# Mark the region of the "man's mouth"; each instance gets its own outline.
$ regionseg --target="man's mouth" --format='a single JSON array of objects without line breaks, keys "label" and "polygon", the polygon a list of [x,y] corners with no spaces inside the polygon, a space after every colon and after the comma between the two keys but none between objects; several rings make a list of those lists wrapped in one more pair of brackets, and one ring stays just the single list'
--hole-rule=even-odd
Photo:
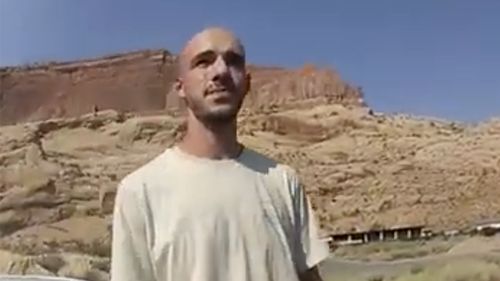
[{"label": "man's mouth", "polygon": [[208,92],[209,96],[211,94],[216,94],[221,92],[225,92],[228,90],[224,87],[217,87],[219,88],[214,88],[209,90]]},{"label": "man's mouth", "polygon": [[209,89],[211,90],[207,91],[207,96],[219,96],[223,97],[228,95],[228,93],[227,88],[223,87],[218,87],[220,88]]}]

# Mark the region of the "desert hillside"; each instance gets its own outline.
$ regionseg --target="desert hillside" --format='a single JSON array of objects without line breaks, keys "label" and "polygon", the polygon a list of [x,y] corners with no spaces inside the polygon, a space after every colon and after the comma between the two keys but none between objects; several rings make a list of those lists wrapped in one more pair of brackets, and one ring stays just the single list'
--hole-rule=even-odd
[{"label": "desert hillside", "polygon": [[[183,130],[183,120],[176,114],[178,103],[170,91],[174,57],[164,51],[134,53],[95,60],[21,68],[6,68],[1,70],[0,123],[9,124],[0,128],[0,273],[34,273],[76,277],[93,281],[108,280],[111,213],[117,184],[125,175],[148,161],[176,142]],[[473,126],[447,121],[401,115],[387,115],[374,112],[365,106],[361,93],[341,80],[333,71],[306,67],[296,70],[251,66],[254,77],[252,90],[239,121],[241,141],[247,146],[290,165],[297,170],[317,211],[323,234],[392,226],[422,224],[435,231],[466,228],[480,220],[500,217],[500,120],[489,120]],[[96,115],[89,113],[96,102],[102,110]]]},{"label": "desert hillside", "polygon": [[[269,111],[265,113],[247,113],[240,118],[240,139],[249,147],[287,163],[298,170],[318,212],[323,234],[382,226],[424,224],[435,231],[467,227],[478,220],[500,216],[499,190],[500,174],[500,120],[494,120],[472,127],[443,121],[374,114],[363,108],[349,109],[343,106],[333,104],[311,108]],[[84,272],[106,277],[106,258],[109,253],[109,228],[115,188],[122,177],[172,145],[182,132],[182,119],[167,115],[141,116],[105,111],[96,116],[91,114],[73,118],[55,119],[14,126],[5,126],[0,129],[0,244],[2,249],[24,255],[34,255],[30,259],[18,257],[23,266],[10,262],[10,272],[36,267],[37,272],[66,274],[64,265],[69,262],[80,262]],[[60,262],[46,266],[39,265],[48,256]],[[68,254],[53,256],[57,252],[78,253],[78,259]],[[83,258],[82,253],[102,258]]]}]

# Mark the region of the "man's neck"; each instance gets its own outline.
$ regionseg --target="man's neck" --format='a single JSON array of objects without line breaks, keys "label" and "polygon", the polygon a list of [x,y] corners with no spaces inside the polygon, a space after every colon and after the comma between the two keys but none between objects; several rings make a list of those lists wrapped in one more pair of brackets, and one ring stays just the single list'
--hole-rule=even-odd
[{"label": "man's neck", "polygon": [[203,123],[198,120],[192,118],[188,118],[187,130],[185,135],[179,144],[178,147],[187,153],[200,157],[214,159],[225,159],[238,157],[242,149],[242,145],[237,141],[237,128],[236,121],[224,124],[214,124],[208,125]]}]

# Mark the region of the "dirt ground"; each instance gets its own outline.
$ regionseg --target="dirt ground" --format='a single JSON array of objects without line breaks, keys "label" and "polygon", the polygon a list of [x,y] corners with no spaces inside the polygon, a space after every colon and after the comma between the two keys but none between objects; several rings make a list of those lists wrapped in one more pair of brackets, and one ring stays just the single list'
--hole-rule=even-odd
[{"label": "dirt ground", "polygon": [[[491,281],[500,280],[500,235],[492,237],[484,237],[458,238],[450,242],[454,244],[448,251],[419,257],[410,258],[387,261],[374,260],[370,261],[348,260],[334,255],[321,264],[321,272],[326,281],[372,281],[376,280],[383,281],[391,280],[396,281]],[[401,243],[393,245],[397,248],[401,247]],[[385,250],[390,251],[389,246]]]}]

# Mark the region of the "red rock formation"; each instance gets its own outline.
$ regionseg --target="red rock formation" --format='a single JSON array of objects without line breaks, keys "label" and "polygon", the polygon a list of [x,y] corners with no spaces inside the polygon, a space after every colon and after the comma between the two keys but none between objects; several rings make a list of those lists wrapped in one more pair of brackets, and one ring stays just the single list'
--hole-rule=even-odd
[{"label": "red rock formation", "polygon": [[[278,107],[286,106],[295,107],[297,102],[307,106],[313,105],[316,103],[338,103],[346,105],[359,106],[366,106],[361,91],[341,80],[338,74],[329,69],[317,69],[310,65],[305,65],[302,69],[293,70],[278,68],[270,68],[251,66],[249,70],[253,73],[252,86],[252,90],[246,101],[246,106],[254,108]],[[313,104],[303,103],[307,100]]]},{"label": "red rock formation", "polygon": [[106,57],[99,59],[22,68],[6,68],[0,70],[1,84],[0,124],[5,124],[56,117],[73,116],[91,112],[95,104],[100,109],[113,109],[123,111],[141,111],[161,109],[165,108],[165,88],[173,82],[173,57],[167,52],[162,50],[148,51],[150,50]]},{"label": "red rock formation", "polygon": [[[177,97],[172,91],[172,86],[175,76],[175,56],[164,50],[146,50],[86,60],[30,66],[0,68],[0,125],[45,119],[55,117],[69,117],[92,112],[96,106],[99,110],[112,109],[120,111],[147,112],[167,109],[172,110],[178,109],[181,105]],[[296,71],[279,68],[249,66],[253,73],[252,90],[246,101],[244,106],[253,110],[268,109],[280,106],[293,106],[298,101],[310,100],[312,104],[333,102],[354,105],[364,105],[361,92],[342,81],[337,74],[329,70],[319,70],[310,65]]]}]

